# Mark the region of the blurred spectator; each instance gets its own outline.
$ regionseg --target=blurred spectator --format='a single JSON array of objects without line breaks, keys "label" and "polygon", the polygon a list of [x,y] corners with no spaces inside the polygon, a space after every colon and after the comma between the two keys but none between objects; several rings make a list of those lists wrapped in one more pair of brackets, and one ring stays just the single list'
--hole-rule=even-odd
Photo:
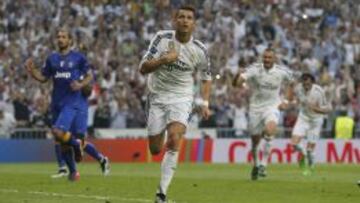
[{"label": "blurred spectator", "polygon": [[56,1],[44,0],[40,1],[1,0],[0,5],[0,75],[4,79],[0,83],[0,104],[6,106],[6,112],[12,113],[18,122],[18,126],[35,126],[37,122],[33,122],[34,115],[43,115],[44,111],[36,106],[40,88],[46,96],[46,104],[50,99],[48,83],[44,86],[26,77],[22,65],[26,58],[32,56],[37,58],[39,67],[49,52],[55,48],[53,41],[56,28],[64,24],[71,28],[75,38],[74,47],[83,50],[89,58],[95,74],[96,82],[95,86],[101,87],[104,95],[93,98],[88,123],[94,127],[146,127],[140,110],[144,108],[146,97],[146,78],[137,73],[138,63],[150,40],[158,30],[171,28],[171,17],[173,9],[190,2],[196,6],[198,15],[196,32],[193,37],[204,42],[208,48],[214,75],[221,78],[213,82],[212,109],[215,113],[210,121],[199,121],[201,126],[214,127],[231,127],[233,121],[235,126],[239,126],[239,119],[233,116],[234,107],[247,110],[248,100],[241,100],[241,107],[231,95],[241,94],[242,89],[233,89],[228,81],[239,71],[237,64],[239,60],[242,69],[258,60],[265,48],[272,47],[278,51],[278,62],[288,66],[295,71],[311,71],[325,89],[336,110],[326,119],[326,129],[331,129],[338,111],[345,110],[351,115],[358,116],[357,94],[355,90],[360,80],[359,68],[360,60],[360,8],[355,0],[343,1],[339,0],[329,1],[325,0],[283,1],[198,0],[194,1],[176,0],[158,0],[154,1],[142,0],[129,1],[123,0],[100,0],[96,1],[64,0]]},{"label": "blurred spectator", "polygon": [[24,96],[25,91],[24,89],[20,89],[20,91],[16,92],[15,93],[13,101],[15,118],[17,122],[17,127],[28,127],[30,120],[30,114],[29,105],[27,101],[26,102],[25,94]]},{"label": "blurred spectator", "polygon": [[0,138],[10,138],[13,131],[16,126],[16,121],[12,114],[11,114],[0,109]]},{"label": "blurred spectator", "polygon": [[109,95],[107,90],[106,89],[102,89],[100,94],[100,98],[98,99],[98,103],[97,107],[95,111],[94,119],[94,123],[93,127],[96,128],[109,128],[111,123],[111,114],[109,102]]},{"label": "blurred spectator", "polygon": [[285,128],[284,132],[284,137],[291,138],[292,134],[292,129],[295,125],[297,118],[297,113],[296,109],[291,109],[287,111],[284,117],[283,125]]},{"label": "blurred spectator", "polygon": [[231,117],[233,120],[233,124],[232,126],[235,130],[235,135],[236,137],[245,136],[247,131],[248,124],[247,117],[247,110],[245,106],[243,105],[241,105],[245,102],[241,99],[234,103],[236,104],[231,106],[232,113]]},{"label": "blurred spectator", "polygon": [[127,127],[127,126],[128,106],[125,99],[120,97],[116,99],[116,100],[111,107],[111,118],[112,116],[111,128],[119,129],[123,129]]}]

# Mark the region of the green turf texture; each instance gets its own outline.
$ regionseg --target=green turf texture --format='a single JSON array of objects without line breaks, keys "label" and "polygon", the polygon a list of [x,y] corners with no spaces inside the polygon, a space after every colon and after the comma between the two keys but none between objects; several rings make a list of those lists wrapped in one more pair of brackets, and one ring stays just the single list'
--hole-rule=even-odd
[{"label": "green turf texture", "polygon": [[[318,165],[313,175],[304,177],[297,165],[269,165],[268,170],[268,177],[252,182],[249,177],[251,166],[235,164],[180,164],[170,187],[168,197],[172,202],[181,203],[299,203],[360,203],[360,187],[356,184],[360,177],[360,165]],[[103,177],[97,164],[93,163],[83,163],[78,166],[82,179],[78,182],[70,182],[65,178],[53,180],[49,177],[56,169],[55,163],[43,163],[35,164],[0,164],[0,202],[7,203],[88,203],[96,202],[109,203],[139,203],[153,202],[155,190],[159,180],[160,172],[160,164],[111,164],[111,176]]]}]

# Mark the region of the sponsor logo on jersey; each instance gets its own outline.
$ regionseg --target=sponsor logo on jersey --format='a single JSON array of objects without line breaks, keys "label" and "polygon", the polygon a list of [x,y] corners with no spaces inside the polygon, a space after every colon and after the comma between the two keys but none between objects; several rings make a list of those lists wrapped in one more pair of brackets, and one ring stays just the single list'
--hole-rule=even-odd
[{"label": "sponsor logo on jersey", "polygon": [[278,89],[278,86],[269,82],[262,82],[260,85],[261,88],[269,90],[274,90]]},{"label": "sponsor logo on jersey", "polygon": [[192,69],[191,68],[187,66],[187,64],[179,60],[175,61],[177,62],[167,65],[167,71],[171,72],[171,71],[175,70],[184,71],[182,72],[192,71]]},{"label": "sponsor logo on jersey", "polygon": [[56,72],[55,76],[53,77],[57,79],[60,78],[69,79],[71,76],[71,72]]}]

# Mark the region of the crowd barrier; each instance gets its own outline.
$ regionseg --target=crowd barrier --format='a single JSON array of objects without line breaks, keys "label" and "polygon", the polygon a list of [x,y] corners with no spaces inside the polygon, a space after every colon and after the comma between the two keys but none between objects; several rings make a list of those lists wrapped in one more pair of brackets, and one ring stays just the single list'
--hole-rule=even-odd
[{"label": "crowd barrier", "polygon": [[[250,163],[252,159],[250,151],[251,144],[250,139],[184,139],[182,143],[179,158],[179,162],[208,163]],[[54,144],[52,140],[48,139],[32,140],[23,139],[19,140],[0,140],[0,162],[48,162],[55,161],[54,148]],[[162,153],[157,156],[151,156],[148,149],[147,140],[143,138],[137,139],[99,139],[91,140],[99,150],[109,157],[112,162],[159,162],[164,154]],[[317,162],[322,163],[335,163],[360,164],[360,139],[346,140],[322,139],[318,141],[315,153]],[[274,139],[272,151],[268,161],[272,163],[296,163],[299,157],[298,153],[293,151],[289,143],[289,139]],[[90,158],[86,157],[84,161],[94,161]],[[263,154],[260,149],[260,156]]]}]

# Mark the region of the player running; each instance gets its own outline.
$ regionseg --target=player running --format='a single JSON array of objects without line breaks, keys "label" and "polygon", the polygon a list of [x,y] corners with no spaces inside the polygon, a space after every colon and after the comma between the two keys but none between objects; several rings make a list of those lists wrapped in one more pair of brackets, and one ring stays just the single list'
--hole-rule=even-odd
[{"label": "player running", "polygon": [[165,132],[167,133],[166,151],[161,164],[161,179],[156,194],[156,198],[155,202],[160,203],[167,202],[166,197],[167,191],[175,171],[177,164],[180,142],[186,131],[189,115],[192,110],[194,82],[193,75],[194,71],[200,71],[200,77],[202,81],[201,90],[202,101],[200,111],[201,114],[206,120],[209,116],[210,112],[208,108],[211,84],[210,63],[206,48],[200,41],[193,39],[192,35],[195,25],[195,9],[190,6],[184,6],[178,9],[174,17],[174,26],[175,30],[159,31],[152,40],[147,51],[142,60],[139,67],[141,73],[148,76],[147,85],[150,93],[148,99],[148,123],[149,147],[153,156],[159,154],[163,147]]},{"label": "player running", "polygon": [[[36,68],[31,58],[26,61],[25,66],[27,70],[32,77],[40,82],[44,83],[51,78],[53,82],[53,88],[51,105],[52,121],[53,126],[52,131],[56,142],[60,143],[61,149],[61,155],[65,162],[70,172],[68,177],[70,181],[75,181],[79,179],[80,175],[76,168],[76,162],[82,161],[82,144],[77,139],[83,140],[87,129],[87,114],[88,106],[87,99],[82,90],[85,90],[87,85],[89,85],[93,78],[86,57],[78,52],[71,50],[72,40],[70,32],[62,27],[57,33],[57,43],[59,51],[51,53],[47,58],[45,64],[41,71]],[[102,163],[108,171],[109,166],[107,157],[103,157]],[[87,145],[93,153],[99,154],[93,145]]]},{"label": "player running", "polygon": [[[297,99],[297,103],[300,105],[300,109],[298,117],[295,125],[293,129],[291,143],[296,151],[301,152],[300,166],[303,170],[303,175],[308,175],[312,172],[314,168],[315,158],[314,151],[316,143],[320,135],[324,117],[324,115],[330,112],[332,108],[330,102],[328,102],[325,96],[325,92],[319,85],[315,84],[315,77],[309,73],[304,73],[301,78],[302,83],[296,86],[295,91],[295,95]],[[303,137],[307,138],[306,152],[301,142]]]},{"label": "player running", "polygon": [[[110,163],[108,157],[105,156],[97,150],[95,146],[91,143],[83,139],[83,151],[85,152],[94,159],[97,160],[100,165],[101,173],[105,176],[109,175],[110,171]],[[58,172],[50,176],[55,179],[65,177],[69,174],[66,168],[66,164],[61,152],[61,144],[59,143],[55,143],[55,152],[56,158],[58,165]],[[82,89],[82,95],[86,98],[90,97],[90,96],[92,92],[92,85],[89,85]],[[77,131],[76,126],[72,126],[70,130],[70,133],[74,135],[78,135]],[[79,137],[85,137],[81,132]]]},{"label": "player running", "polygon": [[[275,54],[273,49],[266,49],[263,54],[263,63],[256,63],[247,68],[245,72],[237,75],[234,81],[234,86],[242,86],[246,81],[252,93],[250,98],[249,115],[249,131],[251,135],[252,144],[252,148],[251,150],[254,161],[254,165],[251,174],[251,180],[257,180],[259,176],[264,177],[266,176],[266,169],[267,161],[271,151],[271,142],[276,134],[280,113],[279,111],[282,107],[280,96],[281,87],[285,83],[289,84],[288,92],[291,93],[293,84],[293,74],[288,68],[275,64]],[[261,164],[259,159],[258,146],[262,138],[265,138],[264,152]]]}]

